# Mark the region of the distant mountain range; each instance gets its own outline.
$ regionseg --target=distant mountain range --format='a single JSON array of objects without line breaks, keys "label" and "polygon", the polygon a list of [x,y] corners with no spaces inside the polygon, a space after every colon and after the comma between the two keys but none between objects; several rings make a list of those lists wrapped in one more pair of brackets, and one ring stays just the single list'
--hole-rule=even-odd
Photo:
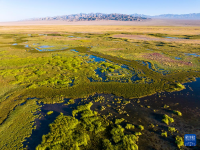
[{"label": "distant mountain range", "polygon": [[86,21],[103,20],[109,20],[126,21],[139,21],[148,20],[152,18],[169,19],[200,19],[200,13],[184,14],[167,14],[152,16],[140,14],[130,14],[132,15],[122,14],[115,13],[111,14],[97,13],[90,13],[88,14],[82,13],[78,14],[76,14],[60,16],[50,17],[39,18],[29,19],[27,20],[57,20],[74,21]]},{"label": "distant mountain range", "polygon": [[134,14],[130,15],[133,16],[138,17],[136,16],[151,18],[159,18],[174,19],[200,19],[200,13],[192,13],[190,14],[165,14],[153,16],[146,15],[140,14]]},{"label": "distant mountain range", "polygon": [[112,14],[95,13],[86,14],[82,13],[79,14],[66,15],[62,16],[48,17],[41,18],[29,19],[30,20],[58,20],[75,21],[86,21],[103,20],[110,20],[127,21],[140,21],[145,20],[150,18],[148,18],[140,16],[133,16],[125,14],[116,14],[118,13]]}]

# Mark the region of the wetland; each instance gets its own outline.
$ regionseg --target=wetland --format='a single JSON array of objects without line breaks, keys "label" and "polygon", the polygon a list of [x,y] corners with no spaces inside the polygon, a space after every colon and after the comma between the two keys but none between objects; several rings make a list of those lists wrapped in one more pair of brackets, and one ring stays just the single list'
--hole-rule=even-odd
[{"label": "wetland", "polygon": [[[96,27],[96,32],[90,33],[86,26],[84,32],[71,31],[64,30],[62,25],[57,31],[49,26],[37,31],[38,25],[32,30],[25,27],[24,32],[17,30],[3,31],[0,35],[0,137],[0,149],[4,150],[25,149],[30,150],[83,149],[101,149],[114,150],[118,149],[143,150],[153,150],[200,149],[200,80],[200,49],[198,27],[194,27],[192,34],[179,34],[171,32],[159,33],[154,32],[162,30],[155,27],[155,31],[147,28],[141,34],[141,28],[138,27],[138,32],[127,31],[127,27],[118,27],[124,31],[113,30],[117,27],[105,26],[104,30],[100,32],[98,27],[92,26],[93,31]],[[197,134],[197,147],[187,147],[183,145],[184,134]],[[192,26],[187,28],[192,31]]]}]

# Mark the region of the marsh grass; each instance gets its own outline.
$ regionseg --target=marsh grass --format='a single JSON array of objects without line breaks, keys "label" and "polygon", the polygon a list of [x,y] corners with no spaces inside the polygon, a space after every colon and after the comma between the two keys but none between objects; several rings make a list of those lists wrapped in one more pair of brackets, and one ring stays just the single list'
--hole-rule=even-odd
[{"label": "marsh grass", "polygon": [[40,117],[34,113],[39,110],[39,107],[36,102],[35,100],[29,100],[28,102],[21,106],[18,106],[11,112],[9,116],[6,120],[1,126],[0,124],[0,141],[1,149],[4,150],[23,149],[23,145],[22,142],[26,140],[24,139],[28,137],[31,135],[32,131],[35,127],[33,127],[35,118]]}]

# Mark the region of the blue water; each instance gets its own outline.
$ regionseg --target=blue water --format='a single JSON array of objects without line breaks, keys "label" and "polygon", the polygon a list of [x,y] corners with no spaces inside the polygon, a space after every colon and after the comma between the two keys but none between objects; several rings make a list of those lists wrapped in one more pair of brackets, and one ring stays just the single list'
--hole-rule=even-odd
[{"label": "blue water", "polygon": [[186,55],[191,56],[200,57],[200,55],[198,55],[195,53],[185,53]]},{"label": "blue water", "polygon": [[[105,82],[106,78],[107,78],[104,71],[103,74],[100,70],[102,69],[99,68],[95,70],[96,74],[100,75],[98,76],[101,77],[103,82]],[[107,80],[107,82],[108,82],[108,81]]]},{"label": "blue water", "polygon": [[30,45],[25,45],[26,48],[30,47],[28,46]]},{"label": "blue water", "polygon": [[[155,69],[152,68],[152,64],[150,62],[144,62],[144,61],[136,60],[138,62],[141,64],[145,66],[147,65],[148,68],[151,69],[152,71],[158,72],[158,73],[162,73],[163,75],[165,75],[169,73],[169,71],[163,69],[158,67],[157,64],[154,64]],[[155,70],[156,69],[156,70]]]},{"label": "blue water", "polygon": [[[37,50],[41,52],[44,51],[50,51],[63,50],[67,49],[69,47],[64,47],[60,49],[47,49],[45,48],[55,47],[53,46],[44,45],[42,46],[38,47],[40,48],[34,48]],[[29,45],[24,46],[27,47]],[[35,44],[34,43],[34,45],[35,45]]]},{"label": "blue water", "polygon": [[163,35],[163,38],[176,39],[185,39],[185,38],[173,37],[164,37]]},{"label": "blue water", "polygon": [[11,44],[14,45],[19,45],[17,43],[13,43],[15,44]]},{"label": "blue water", "polygon": [[69,51],[77,52],[79,51],[74,50],[76,49],[72,49]]},{"label": "blue water", "polygon": [[41,52],[44,51],[55,51],[57,50],[51,49],[44,49],[34,48],[37,50]]},{"label": "blue water", "polygon": [[132,76],[131,79],[133,81],[141,80],[141,78],[140,78],[136,75],[134,76]]},{"label": "blue water", "polygon": [[174,58],[180,60],[182,58],[176,57]]},{"label": "blue water", "polygon": [[54,47],[54,46],[43,45],[43,46],[38,47],[40,48],[47,48]]},{"label": "blue water", "polygon": [[100,62],[101,61],[105,62],[107,61],[103,58],[98,57],[93,55],[90,55],[89,58],[94,60],[96,62]]}]

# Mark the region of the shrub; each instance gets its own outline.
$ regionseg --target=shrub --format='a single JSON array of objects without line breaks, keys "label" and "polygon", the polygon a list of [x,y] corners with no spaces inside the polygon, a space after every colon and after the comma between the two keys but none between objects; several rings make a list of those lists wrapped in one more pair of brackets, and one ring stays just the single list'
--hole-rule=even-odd
[{"label": "shrub", "polygon": [[49,115],[53,114],[53,111],[49,111],[48,110],[47,115]]},{"label": "shrub", "polygon": [[168,123],[173,123],[174,121],[174,119],[165,114],[163,117],[162,121],[168,125],[170,124]]},{"label": "shrub", "polygon": [[165,104],[164,106],[165,110],[167,108],[169,108],[169,106]]},{"label": "shrub", "polygon": [[149,127],[154,128],[155,126],[155,125],[151,123],[149,126]]},{"label": "shrub", "polygon": [[135,132],[136,137],[137,136],[142,135],[142,133],[140,132]]},{"label": "shrub", "polygon": [[176,139],[175,143],[176,143],[179,149],[183,146],[184,146],[183,138],[179,136],[176,136],[175,140]]},{"label": "shrub", "polygon": [[137,127],[142,130],[144,130],[144,126],[140,125]]},{"label": "shrub", "polygon": [[124,135],[124,128],[121,127],[123,126],[117,125],[117,127],[114,127],[111,131],[110,133],[112,134],[112,138],[115,143],[117,143],[122,140],[122,138]]},{"label": "shrub", "polygon": [[74,104],[74,102],[75,104],[74,99],[70,99],[67,104],[69,105],[70,104]]},{"label": "shrub", "polygon": [[173,127],[168,127],[168,131],[172,133],[178,131]]},{"label": "shrub", "polygon": [[125,128],[128,129],[134,129],[135,127],[135,126],[131,124],[127,124]]},{"label": "shrub", "polygon": [[115,124],[119,124],[125,120],[124,118],[120,118],[122,119],[117,119],[115,120]]},{"label": "shrub", "polygon": [[114,150],[114,146],[112,144],[108,139],[104,139],[103,142],[103,149],[106,150]]},{"label": "shrub", "polygon": [[173,113],[179,115],[177,116],[182,116],[182,113],[180,111],[174,110]]},{"label": "shrub", "polygon": [[160,136],[167,137],[167,132],[164,132],[160,134],[162,135]]},{"label": "shrub", "polygon": [[134,135],[127,135],[123,137],[123,148],[127,150],[138,150],[138,147],[136,143],[138,141],[138,137]]}]

